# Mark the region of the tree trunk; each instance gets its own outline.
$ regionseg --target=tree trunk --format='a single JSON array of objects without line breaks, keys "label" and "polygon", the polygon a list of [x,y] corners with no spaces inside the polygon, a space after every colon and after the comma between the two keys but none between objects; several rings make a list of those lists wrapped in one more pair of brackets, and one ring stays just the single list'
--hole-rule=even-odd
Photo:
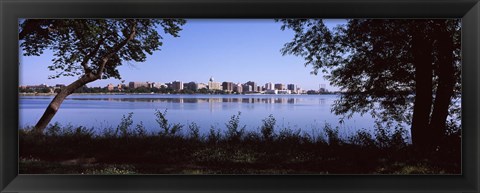
[{"label": "tree trunk", "polygon": [[[431,42],[427,39],[426,35],[419,30],[416,30],[412,35],[412,48],[415,70],[415,99],[414,104],[411,130],[412,142],[416,149],[423,149],[432,143],[429,134],[429,121],[432,104],[432,79],[433,75],[432,54],[432,47]],[[420,28],[424,27],[420,24],[416,24]]]},{"label": "tree trunk", "polygon": [[75,81],[61,90],[54,98],[46,109],[44,113],[40,119],[35,126],[34,131],[38,133],[43,133],[44,130],[50,122],[60,107],[66,97],[72,93],[77,89],[87,84],[88,83],[98,79],[98,77],[91,73],[90,73],[83,76],[79,79]]},{"label": "tree trunk", "polygon": [[445,134],[446,128],[446,121],[448,114],[449,107],[452,97],[454,93],[455,81],[455,70],[453,60],[453,39],[450,33],[446,29],[445,21],[442,22],[439,32],[437,33],[438,49],[438,83],[433,109],[430,125],[432,132],[432,137],[434,141],[434,145],[437,146],[441,145],[441,140]]}]

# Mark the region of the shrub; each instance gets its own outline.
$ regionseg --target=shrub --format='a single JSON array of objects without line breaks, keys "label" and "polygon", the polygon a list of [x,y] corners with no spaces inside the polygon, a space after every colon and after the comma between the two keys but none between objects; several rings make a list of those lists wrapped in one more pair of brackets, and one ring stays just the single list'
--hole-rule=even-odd
[{"label": "shrub", "polygon": [[143,126],[143,122],[140,122],[140,123],[136,125],[135,132],[136,135],[139,136],[143,137],[147,136],[147,132],[144,125]]},{"label": "shrub", "polygon": [[59,122],[55,122],[53,125],[49,125],[45,130],[45,135],[50,136],[56,136],[61,135],[62,128]]},{"label": "shrub", "polygon": [[133,114],[133,112],[129,112],[127,116],[123,115],[121,121],[117,127],[117,128],[114,135],[117,136],[121,135],[119,136],[127,137],[132,133],[129,131],[131,126],[133,123],[133,118],[132,120]]},{"label": "shrub", "polygon": [[339,136],[339,133],[338,128],[337,126],[334,130],[329,124],[325,124],[324,131],[326,135],[328,142],[329,145],[337,145],[341,144],[341,140]]},{"label": "shrub", "polygon": [[243,136],[245,131],[246,125],[242,126],[244,127],[239,128],[239,123],[241,112],[240,113],[239,111],[237,115],[232,115],[230,119],[227,124],[225,124],[227,128],[226,135],[227,139],[233,141],[239,141],[242,137]]},{"label": "shrub", "polygon": [[375,141],[372,136],[371,134],[364,130],[358,130],[355,135],[349,138],[349,142],[355,145],[357,145],[365,147],[374,147],[375,145]]},{"label": "shrub", "polygon": [[263,124],[261,128],[261,131],[263,139],[267,141],[271,141],[274,137],[274,128],[276,123],[276,119],[274,118],[272,114],[271,113],[268,117],[262,120]]},{"label": "shrub", "polygon": [[199,127],[196,123],[192,122],[190,122],[192,123],[188,125],[189,131],[189,136],[191,139],[198,140],[200,139]]},{"label": "shrub", "polygon": [[213,144],[211,143],[215,144],[219,142],[221,138],[221,136],[220,131],[213,126],[212,125],[209,131],[209,133],[207,137],[207,142]]},{"label": "shrub", "polygon": [[179,133],[180,132],[183,125],[182,125],[178,123],[171,125],[173,124],[169,124],[167,119],[166,118],[167,109],[165,109],[165,111],[163,113],[157,109],[155,111],[156,121],[159,125],[161,130],[159,134],[162,136],[173,136]]}]

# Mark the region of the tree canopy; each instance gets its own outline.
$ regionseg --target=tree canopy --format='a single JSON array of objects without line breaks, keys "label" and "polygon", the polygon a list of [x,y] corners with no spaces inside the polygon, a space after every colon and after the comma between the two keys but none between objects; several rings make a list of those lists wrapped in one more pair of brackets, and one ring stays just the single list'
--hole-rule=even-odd
[{"label": "tree canopy", "polygon": [[53,51],[53,56],[52,63],[48,68],[52,71],[56,71],[55,75],[50,76],[49,78],[57,78],[61,76],[77,76],[80,78],[64,88],[55,97],[35,127],[38,131],[42,131],[53,117],[65,98],[79,88],[90,82],[100,79],[113,78],[122,79],[117,67],[129,61],[140,62],[144,62],[147,56],[152,54],[162,46],[162,34],[158,32],[159,28],[162,33],[178,37],[182,26],[186,21],[183,19],[27,19],[22,21],[19,26],[19,32],[20,46],[26,56],[37,55],[43,54],[44,50],[48,49]]},{"label": "tree canopy", "polygon": [[[324,76],[335,86],[339,87],[343,92],[340,99],[336,101],[332,109],[334,113],[348,117],[355,113],[369,113],[380,122],[395,122],[399,124],[405,123],[415,125],[415,120],[428,124],[429,118],[435,114],[431,109],[436,108],[439,113],[441,104],[434,105],[433,100],[445,96],[442,101],[448,100],[448,106],[452,106],[451,96],[460,97],[460,21],[455,19],[445,20],[396,19],[392,20],[384,19],[349,19],[346,25],[337,26],[332,30],[327,27],[322,19],[279,19],[283,24],[281,30],[292,29],[295,34],[291,42],[286,43],[281,51],[285,55],[289,54],[305,58],[305,66],[312,66],[312,73],[317,74],[320,70],[328,74]],[[414,114],[427,116],[417,120]],[[441,121],[445,122],[442,112]],[[441,91],[437,88],[447,87]],[[424,124],[420,127],[430,127]],[[422,129],[429,132],[429,128]],[[452,94],[448,93],[451,89]]]}]

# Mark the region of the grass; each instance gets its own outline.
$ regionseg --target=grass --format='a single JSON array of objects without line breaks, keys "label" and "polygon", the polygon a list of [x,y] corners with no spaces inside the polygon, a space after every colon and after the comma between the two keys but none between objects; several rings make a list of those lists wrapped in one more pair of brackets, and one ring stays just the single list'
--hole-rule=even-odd
[{"label": "grass", "polygon": [[36,134],[29,128],[21,129],[19,133],[20,144],[20,173],[25,174],[47,173],[64,174],[457,174],[461,172],[460,139],[458,135],[451,135],[445,139],[445,147],[433,152],[416,152],[405,140],[404,130],[398,129],[391,131],[384,129],[377,129],[374,135],[362,130],[347,139],[339,138],[338,129],[327,125],[316,136],[287,128],[277,128],[275,119],[272,115],[262,120],[263,124],[258,132],[244,130],[244,126],[239,125],[240,113],[233,116],[225,125],[225,133],[214,127],[205,135],[199,134],[199,128],[194,122],[187,126],[169,123],[164,112],[157,111],[158,133],[148,133],[142,123],[133,127],[132,114],[125,115],[117,128],[106,128],[99,134],[84,127],[63,126],[57,123],[50,125],[43,134]]}]

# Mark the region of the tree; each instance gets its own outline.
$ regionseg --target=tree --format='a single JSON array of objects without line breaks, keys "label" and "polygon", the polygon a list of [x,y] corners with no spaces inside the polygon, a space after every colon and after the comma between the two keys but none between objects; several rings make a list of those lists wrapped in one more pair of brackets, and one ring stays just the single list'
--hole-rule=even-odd
[{"label": "tree", "polygon": [[52,71],[56,71],[55,75],[48,78],[57,78],[63,76],[78,76],[78,79],[62,89],[53,99],[38,122],[35,126],[35,131],[42,132],[54,116],[65,98],[79,88],[95,80],[111,78],[122,79],[117,67],[123,65],[126,61],[145,62],[147,54],[151,55],[154,51],[158,50],[162,44],[162,36],[157,32],[157,28],[163,29],[163,33],[178,37],[178,34],[181,30],[180,26],[184,24],[186,20],[180,19],[28,19],[21,22],[19,26],[19,32],[20,46],[24,52],[23,54],[27,56],[43,54],[44,50],[49,49],[54,52],[54,57],[51,64],[48,68]]},{"label": "tree", "polygon": [[316,74],[321,70],[325,73],[332,85],[337,86],[344,92],[334,105],[332,111],[339,115],[345,115],[348,119],[354,113],[370,113],[377,121],[389,124],[394,121],[399,125],[403,123],[411,124],[412,143],[419,148],[430,148],[439,146],[445,133],[445,125],[452,99],[460,90],[459,82],[460,78],[460,40],[460,20],[391,20],[369,19],[349,19],[346,25],[338,26],[331,31],[320,19],[282,19],[282,30],[289,28],[293,30],[295,34],[293,40],[285,44],[281,51],[284,55],[291,54],[305,58],[305,66],[311,65],[313,69],[312,73]]}]

